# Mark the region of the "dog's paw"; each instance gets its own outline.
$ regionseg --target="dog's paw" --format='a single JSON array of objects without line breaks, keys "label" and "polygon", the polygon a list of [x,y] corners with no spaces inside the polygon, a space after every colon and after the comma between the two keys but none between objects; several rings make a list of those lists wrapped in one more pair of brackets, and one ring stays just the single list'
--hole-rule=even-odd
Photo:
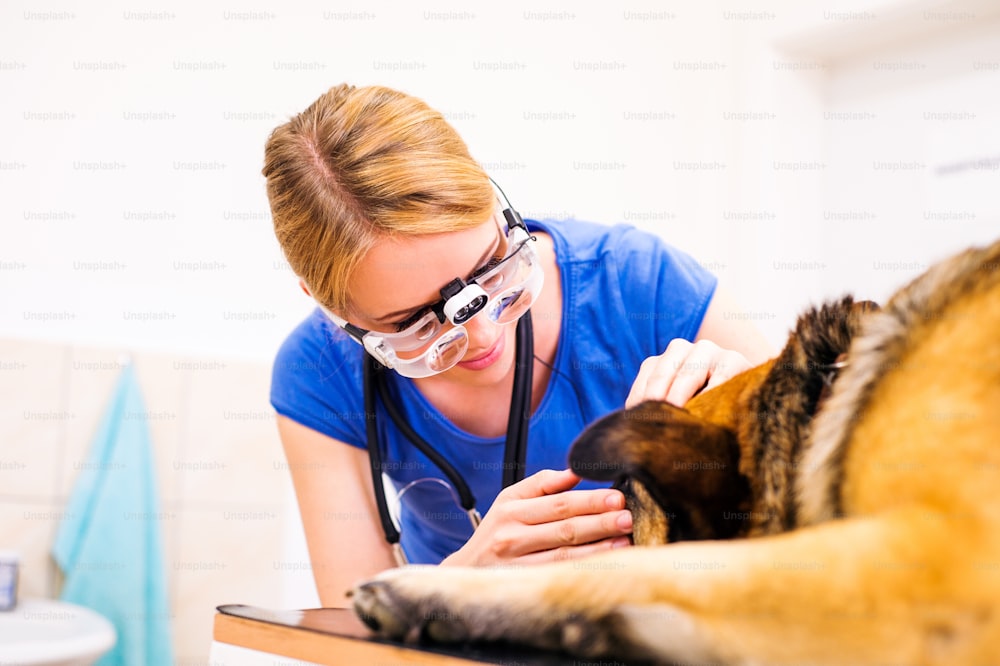
[{"label": "dog's paw", "polygon": [[420,589],[422,579],[434,577],[429,570],[409,568],[387,572],[372,580],[356,586],[352,593],[354,612],[376,635],[390,640],[412,642],[427,640],[443,643],[465,642],[474,638],[474,633],[468,629],[467,618],[448,609],[449,604],[438,591]]},{"label": "dog's paw", "polygon": [[488,641],[513,643],[547,649],[558,649],[582,656],[599,656],[607,652],[612,640],[605,623],[593,620],[589,614],[573,612],[567,607],[547,600],[538,581],[521,579],[505,581],[505,577],[489,570],[445,569],[434,567],[408,567],[389,571],[355,587],[352,594],[355,614],[378,636],[395,641],[416,642],[459,643]]},{"label": "dog's paw", "polygon": [[428,567],[406,567],[387,571],[355,588],[352,594],[355,613],[380,637],[398,641],[430,641],[442,643],[456,643],[473,641],[522,640],[526,631],[519,626],[526,595],[501,595],[494,578],[483,570]]}]

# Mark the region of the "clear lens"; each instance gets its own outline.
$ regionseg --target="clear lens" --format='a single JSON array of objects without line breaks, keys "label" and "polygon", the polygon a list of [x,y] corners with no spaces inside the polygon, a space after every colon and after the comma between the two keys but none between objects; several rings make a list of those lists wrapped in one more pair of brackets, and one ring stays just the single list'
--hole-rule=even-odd
[{"label": "clear lens", "polygon": [[423,378],[448,370],[461,360],[468,347],[468,336],[464,327],[459,326],[446,332],[431,344],[425,352],[411,359],[401,359],[393,353],[391,361],[388,365],[394,369],[401,375],[412,378]]},{"label": "clear lens", "polygon": [[387,344],[397,351],[405,352],[418,350],[428,346],[436,335],[441,331],[442,325],[434,312],[428,312],[418,321],[406,329],[397,333],[377,333]]},{"label": "clear lens", "polygon": [[529,293],[522,287],[510,291],[495,299],[489,315],[491,319],[499,324],[505,324],[510,323],[520,318],[528,309],[532,303],[533,299]]},{"label": "clear lens", "polygon": [[456,328],[436,341],[430,350],[427,359],[427,366],[436,373],[441,372],[450,368],[460,361],[468,347],[468,337],[464,328]]},{"label": "clear lens", "polygon": [[416,330],[413,330],[412,335],[415,341],[424,341],[430,339],[439,330],[440,326],[436,316],[432,316],[423,318],[417,325]]},{"label": "clear lens", "polygon": [[503,286],[505,279],[505,274],[501,271],[494,273],[492,271],[477,279],[477,283],[486,291],[490,293],[497,291]]},{"label": "clear lens", "polygon": [[540,291],[543,275],[533,248],[528,242],[523,242],[516,247],[513,254],[492,270],[479,277],[476,281],[490,297],[490,302],[487,310],[489,318],[496,323],[503,324],[511,323],[521,317],[531,306]]}]

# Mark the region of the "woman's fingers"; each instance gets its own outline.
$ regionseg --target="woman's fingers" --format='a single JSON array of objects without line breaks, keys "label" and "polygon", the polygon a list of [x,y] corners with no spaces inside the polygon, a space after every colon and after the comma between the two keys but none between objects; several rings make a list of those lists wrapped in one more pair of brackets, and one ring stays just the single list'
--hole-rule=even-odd
[{"label": "woman's fingers", "polygon": [[633,407],[646,400],[661,400],[681,407],[692,397],[705,388],[711,388],[750,368],[750,364],[742,354],[721,348],[711,341],[703,340],[693,343],[680,339],[674,339],[662,355],[647,358],[642,364],[625,403],[626,408]]},{"label": "woman's fingers", "polygon": [[617,548],[627,547],[632,545],[631,539],[626,536],[619,536],[579,546],[555,548],[526,555],[519,559],[520,564],[542,564],[554,562],[581,559]]},{"label": "woman's fingers", "polygon": [[598,514],[578,515],[565,519],[531,524],[515,521],[510,521],[496,531],[492,543],[492,555],[500,559],[517,558],[532,554],[555,549],[564,549],[582,546],[617,537],[625,537],[632,532],[632,516],[628,510],[616,510]]},{"label": "woman's fingers", "polygon": [[545,550],[581,546],[617,537],[624,537],[632,532],[632,515],[626,509],[598,514],[578,516],[554,522],[530,526],[527,530],[527,539],[538,546],[536,550]]},{"label": "woman's fingers", "polygon": [[519,563],[524,557],[537,555],[549,551],[587,547],[587,552],[593,551],[592,544],[623,538],[627,542],[632,529],[632,515],[625,507],[625,498],[620,491],[612,489],[571,490],[581,479],[570,471],[545,470],[537,473],[502,491],[481,523],[465,546],[446,560],[446,564],[485,566]]},{"label": "woman's fingers", "polygon": [[581,491],[569,491],[552,495],[513,500],[494,507],[490,512],[495,523],[492,550],[495,557],[518,557],[547,549],[584,545],[597,541],[630,534],[632,529],[632,514],[625,509],[625,499],[621,492],[613,489],[600,489]]},{"label": "woman's fingers", "polygon": [[646,400],[665,400],[674,379],[694,345],[690,342],[682,339],[674,339],[662,354],[645,359],[641,365],[640,369],[629,395],[626,400],[625,407],[632,407]]},{"label": "woman's fingers", "polygon": [[505,500],[526,499],[558,494],[570,490],[580,482],[581,478],[570,470],[557,470],[545,469],[527,477],[503,490],[497,497],[498,502],[501,498]]},{"label": "woman's fingers", "polygon": [[724,351],[712,342],[704,341],[690,346],[685,357],[675,372],[674,378],[665,396],[666,401],[677,406],[682,406],[707,384],[709,376],[715,372],[719,358]]},{"label": "woman's fingers", "polygon": [[565,520],[578,516],[600,514],[625,508],[625,500],[621,491],[610,489],[599,490],[574,491],[512,503],[508,509],[519,521],[529,525],[535,525]]},{"label": "woman's fingers", "polygon": [[707,390],[725,382],[752,367],[748,360],[741,353],[730,350],[724,350],[723,354],[716,366],[716,370],[712,374],[705,388]]}]

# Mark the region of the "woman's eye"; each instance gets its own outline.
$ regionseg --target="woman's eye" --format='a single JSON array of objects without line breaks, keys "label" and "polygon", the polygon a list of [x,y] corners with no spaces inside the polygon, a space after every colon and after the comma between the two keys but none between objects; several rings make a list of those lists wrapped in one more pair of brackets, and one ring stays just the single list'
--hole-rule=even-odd
[{"label": "woman's eye", "polygon": [[490,292],[500,288],[504,281],[504,275],[502,271],[498,271],[497,273],[477,279],[477,283],[485,290]]},{"label": "woman's eye", "polygon": [[431,306],[425,306],[420,308],[404,320],[394,324],[396,332],[402,332],[414,326],[423,319],[427,319],[415,333],[418,335],[425,332],[429,327],[432,333],[436,325],[436,321],[434,317],[427,317],[432,311]]},{"label": "woman's eye", "polygon": [[424,312],[418,312],[412,316],[396,324],[395,325],[396,332],[401,332],[407,329],[417,323],[421,317],[426,313]]},{"label": "woman's eye", "polygon": [[479,268],[470,276],[469,280],[475,280],[480,284],[480,276],[488,272],[503,262],[503,256],[496,256],[491,257],[486,264]]},{"label": "woman's eye", "polygon": [[430,319],[419,327],[414,334],[418,340],[423,340],[433,335],[436,329],[436,320]]},{"label": "woman's eye", "polygon": [[488,260],[486,264],[481,267],[475,272],[475,276],[481,275],[488,272],[503,262],[503,256],[498,255],[494,255]]}]

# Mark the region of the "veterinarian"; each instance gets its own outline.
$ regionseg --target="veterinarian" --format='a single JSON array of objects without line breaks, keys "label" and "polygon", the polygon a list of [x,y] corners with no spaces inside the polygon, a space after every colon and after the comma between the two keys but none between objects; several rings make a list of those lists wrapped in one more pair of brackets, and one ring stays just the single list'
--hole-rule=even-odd
[{"label": "veterinarian", "polygon": [[[588,423],[610,411],[651,398],[682,405],[703,387],[716,385],[772,355],[768,345],[752,326],[723,317],[736,308],[716,288],[716,279],[691,258],[652,235],[624,225],[608,227],[585,222],[524,220],[441,115],[416,98],[387,88],[338,85],[303,112],[275,130],[266,143],[264,169],[276,236],[302,287],[320,306],[287,337],[274,362],[271,399],[298,500],[321,604],[344,606],[344,592],[356,581],[402,562],[474,566],[516,566],[582,556],[630,544],[631,520],[620,491],[584,483],[565,467],[569,445]],[[398,498],[381,496],[381,474],[390,478]],[[398,501],[398,522],[385,514]]]}]

